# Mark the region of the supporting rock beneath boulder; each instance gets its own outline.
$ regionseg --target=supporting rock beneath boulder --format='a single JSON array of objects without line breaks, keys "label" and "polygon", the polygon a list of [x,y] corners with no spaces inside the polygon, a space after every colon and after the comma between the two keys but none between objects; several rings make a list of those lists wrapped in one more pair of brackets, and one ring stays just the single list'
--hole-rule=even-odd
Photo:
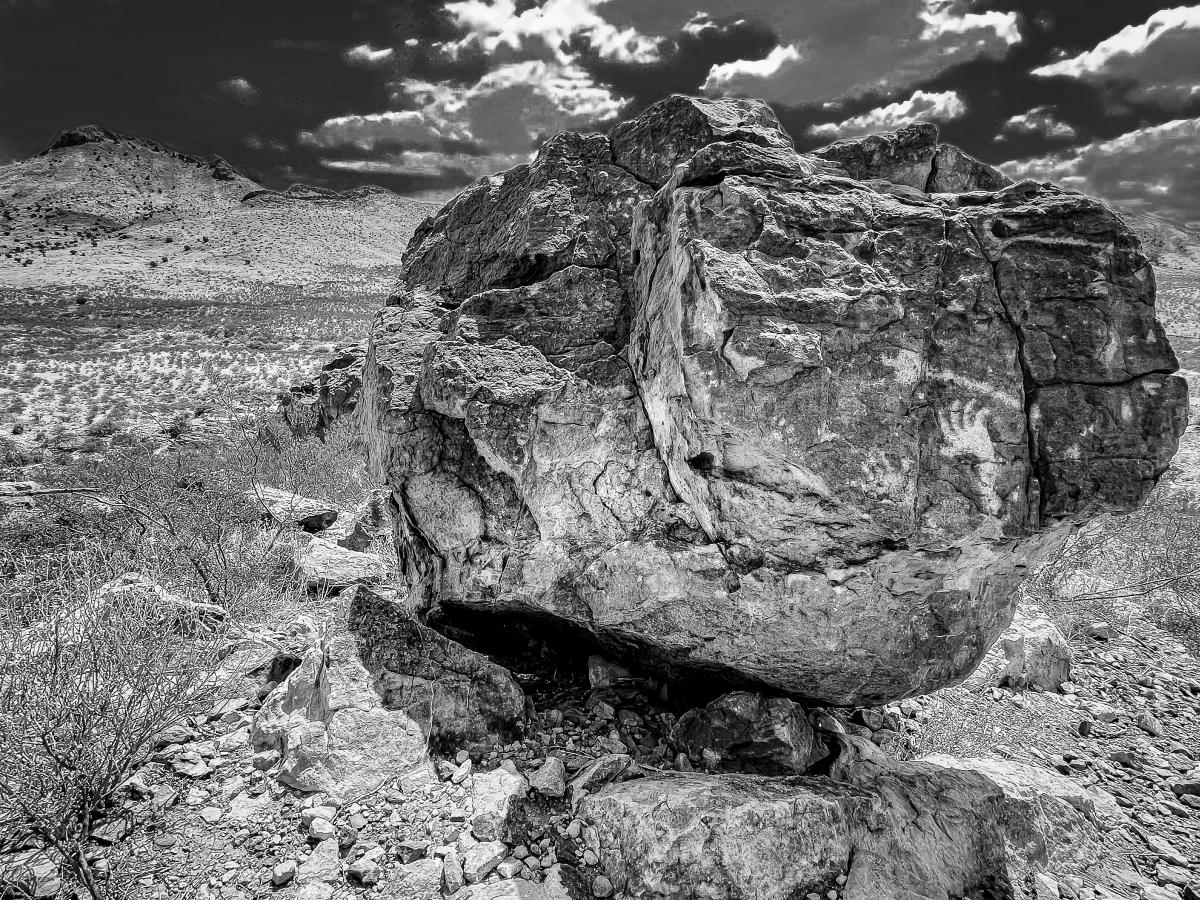
[{"label": "supporting rock beneath boulder", "polygon": [[513,739],[525,715],[525,694],[509,672],[486,658],[420,623],[397,598],[358,585],[350,596],[348,625],[357,642],[360,659],[372,676],[385,707],[401,710],[424,727],[435,747],[481,749]]},{"label": "supporting rock beneath boulder", "polygon": [[701,763],[706,750],[718,756],[721,770],[769,775],[802,774],[815,762],[826,755],[826,750],[817,740],[802,708],[790,700],[741,691],[723,695],[702,708],[690,710],[679,718],[671,734],[671,742],[695,763]]},{"label": "supporting rock beneath boulder", "polygon": [[666,900],[699,896],[784,900],[837,890],[844,900],[905,900],[940,897],[1013,898],[1027,875],[1090,863],[1099,851],[1096,828],[1111,800],[1054,776],[997,760],[955,760],[945,757],[902,763],[889,760],[865,740],[842,736],[840,754],[828,777],[767,778],[743,775],[662,775],[609,785],[582,799],[576,813],[599,833],[601,867],[617,889],[636,900]]},{"label": "supporting rock beneath boulder", "polygon": [[702,889],[707,896],[783,900],[840,889],[845,900],[952,896],[1013,897],[1004,858],[999,790],[980,778],[913,764],[881,772],[852,785],[821,778],[770,779],[743,775],[684,775],[647,778],[608,787],[580,803],[579,815],[598,829],[601,843],[600,864],[617,889],[634,898],[689,899]]}]

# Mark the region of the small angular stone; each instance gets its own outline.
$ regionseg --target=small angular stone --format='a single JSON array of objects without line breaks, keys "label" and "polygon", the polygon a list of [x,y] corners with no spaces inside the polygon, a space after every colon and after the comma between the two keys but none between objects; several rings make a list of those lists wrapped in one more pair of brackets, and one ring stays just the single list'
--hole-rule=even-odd
[{"label": "small angular stone", "polygon": [[278,887],[284,886],[293,880],[297,873],[297,863],[293,860],[287,860],[276,865],[272,870],[271,878],[272,884]]}]

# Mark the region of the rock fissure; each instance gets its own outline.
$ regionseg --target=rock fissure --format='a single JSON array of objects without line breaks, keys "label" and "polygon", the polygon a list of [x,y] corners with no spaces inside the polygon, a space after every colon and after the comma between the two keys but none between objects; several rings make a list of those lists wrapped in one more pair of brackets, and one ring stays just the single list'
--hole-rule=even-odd
[{"label": "rock fissure", "polygon": [[1031,524],[1036,528],[1040,525],[1042,518],[1041,498],[1045,492],[1039,468],[1039,460],[1036,434],[1033,418],[1033,405],[1037,387],[1026,360],[1024,337],[1023,331],[1004,301],[997,261],[988,260],[997,297],[999,311],[1012,332],[1017,345],[1017,359],[1022,375],[1022,400],[1027,444],[1029,477],[1037,486],[1036,494],[1037,516]]}]

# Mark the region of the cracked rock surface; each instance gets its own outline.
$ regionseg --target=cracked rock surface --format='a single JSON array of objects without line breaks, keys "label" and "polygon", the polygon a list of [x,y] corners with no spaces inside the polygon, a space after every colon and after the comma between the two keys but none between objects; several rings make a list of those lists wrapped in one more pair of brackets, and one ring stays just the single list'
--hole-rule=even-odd
[{"label": "cracked rock surface", "polygon": [[1082,519],[1137,507],[1166,467],[1186,423],[1186,388],[1154,310],[1154,276],[1130,229],[1101,202],[1054,186],[1009,181],[920,126],[799,155],[767,106],[753,101],[672,97],[606,135],[566,133],[549,140],[531,163],[476,182],[419,227],[406,253],[400,285],[372,325],[358,410],[370,458],[398,507],[397,545],[414,612],[508,616],[569,626],[623,660],[670,673],[687,671],[831,705],[880,703],[953,683],[969,673],[1011,619],[1015,584],[1028,564]]}]

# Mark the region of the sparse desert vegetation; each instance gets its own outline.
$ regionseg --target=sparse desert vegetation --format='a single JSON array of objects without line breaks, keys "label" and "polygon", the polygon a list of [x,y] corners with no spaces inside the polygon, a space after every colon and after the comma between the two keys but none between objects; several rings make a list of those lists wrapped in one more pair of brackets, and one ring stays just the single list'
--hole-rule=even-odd
[{"label": "sparse desert vegetation", "polygon": [[[32,448],[79,448],[102,437],[152,435],[179,421],[201,420],[222,393],[234,391],[249,401],[271,395],[306,375],[336,346],[356,340],[380,298],[378,291],[315,294],[295,288],[260,286],[237,297],[215,297],[202,302],[90,291],[82,304],[75,292],[0,291],[0,433]],[[323,291],[337,290],[335,285],[321,285]]]},{"label": "sparse desert vegetation", "polygon": [[[0,575],[7,587],[0,611],[0,850],[44,846],[62,863],[67,880],[92,897],[130,896],[136,885],[108,859],[97,863],[96,843],[130,830],[129,812],[117,802],[118,789],[163,745],[162,735],[188,731],[203,714],[243,687],[222,661],[256,626],[303,612],[312,605],[293,560],[302,534],[270,516],[270,490],[292,496],[301,489],[353,507],[367,492],[362,465],[349,450],[348,436],[337,431],[323,441],[299,437],[270,417],[232,416],[201,450],[183,448],[163,455],[152,446],[118,447],[108,453],[12,471],[0,466],[0,479],[17,475],[21,495],[0,497]],[[0,873],[0,896],[11,897],[15,886]]]}]

